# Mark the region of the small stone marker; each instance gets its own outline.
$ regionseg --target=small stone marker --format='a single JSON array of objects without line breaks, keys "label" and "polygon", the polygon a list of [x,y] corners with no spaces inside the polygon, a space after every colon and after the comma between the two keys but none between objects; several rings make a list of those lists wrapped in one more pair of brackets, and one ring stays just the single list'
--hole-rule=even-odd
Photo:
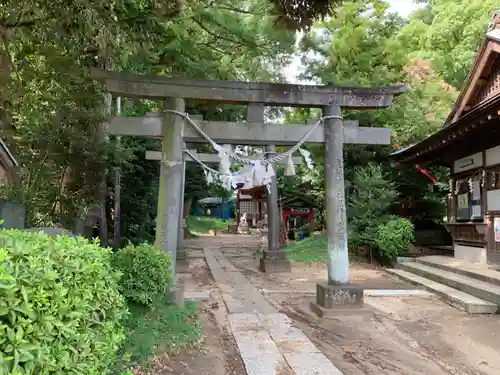
[{"label": "small stone marker", "polygon": [[210,291],[196,291],[192,292],[185,292],[184,294],[184,298],[188,300],[206,301],[210,299]]},{"label": "small stone marker", "polygon": [[170,300],[174,301],[177,307],[180,308],[184,308],[185,305],[184,300],[184,285],[182,284],[177,284],[173,286],[172,287],[169,294]]}]

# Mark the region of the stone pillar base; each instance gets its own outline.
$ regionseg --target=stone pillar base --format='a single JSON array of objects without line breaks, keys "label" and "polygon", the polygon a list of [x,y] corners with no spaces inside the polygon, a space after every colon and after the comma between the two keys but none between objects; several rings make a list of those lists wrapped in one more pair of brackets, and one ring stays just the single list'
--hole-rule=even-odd
[{"label": "stone pillar base", "polygon": [[186,251],[183,249],[178,249],[176,255],[176,273],[187,273],[189,268],[189,264]]},{"label": "stone pillar base", "polygon": [[187,254],[185,249],[183,248],[178,248],[176,254],[176,259],[177,261],[182,260],[187,260]]},{"label": "stone pillar base", "polygon": [[260,263],[259,267],[260,271],[265,272],[291,272],[291,264],[289,260],[288,260],[284,251],[270,251],[264,250],[260,259]]},{"label": "stone pillar base", "polygon": [[178,308],[184,308],[184,285],[182,284],[177,284],[173,286],[172,287],[167,298],[171,301],[175,303]]},{"label": "stone pillar base", "polygon": [[188,273],[189,271],[189,264],[187,260],[187,259],[185,260],[180,260],[176,261],[176,273]]},{"label": "stone pillar base", "polygon": [[311,304],[311,307],[314,312],[321,317],[334,317],[339,310],[362,309],[364,305],[364,292],[362,287],[356,284],[340,285],[330,285],[326,283],[317,283],[316,302]]},{"label": "stone pillar base", "polygon": [[238,226],[237,231],[240,234],[249,234],[250,230],[249,231],[249,226]]}]

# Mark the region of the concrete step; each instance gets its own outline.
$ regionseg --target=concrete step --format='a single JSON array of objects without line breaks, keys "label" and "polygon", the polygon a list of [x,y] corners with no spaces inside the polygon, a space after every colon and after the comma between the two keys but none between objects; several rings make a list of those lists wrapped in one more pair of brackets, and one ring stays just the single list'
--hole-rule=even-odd
[{"label": "concrete step", "polygon": [[466,311],[471,314],[493,314],[497,312],[498,306],[490,302],[486,301],[445,285],[425,278],[404,270],[402,269],[389,269],[386,271],[412,284],[421,286],[427,290],[434,293],[447,303],[461,310]]},{"label": "concrete step", "polygon": [[418,262],[403,262],[398,264],[398,268],[431,280],[448,286],[452,288],[486,301],[490,302],[500,307],[500,286],[496,285],[452,272],[422,264]]},{"label": "concrete step", "polygon": [[415,262],[423,264],[432,267],[455,273],[482,281],[499,286],[500,286],[500,272],[484,265],[477,265],[455,260],[453,258],[436,256],[429,256],[427,257],[415,258]]}]

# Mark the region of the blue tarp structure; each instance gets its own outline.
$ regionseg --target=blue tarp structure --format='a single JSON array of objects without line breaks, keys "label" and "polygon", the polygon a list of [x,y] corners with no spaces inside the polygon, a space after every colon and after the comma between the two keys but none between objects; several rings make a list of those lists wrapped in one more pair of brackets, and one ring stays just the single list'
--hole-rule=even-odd
[{"label": "blue tarp structure", "polygon": [[[235,208],[235,204],[236,198],[232,197],[228,199],[223,201],[223,199],[219,197],[210,197],[199,200],[195,208],[195,216],[212,216],[221,219],[233,219],[233,212]],[[208,215],[207,212],[211,213]]]}]

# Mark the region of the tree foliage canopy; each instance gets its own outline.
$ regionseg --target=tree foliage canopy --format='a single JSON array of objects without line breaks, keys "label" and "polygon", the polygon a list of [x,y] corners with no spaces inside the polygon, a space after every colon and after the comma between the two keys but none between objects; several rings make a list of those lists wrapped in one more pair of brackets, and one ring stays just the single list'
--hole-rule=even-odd
[{"label": "tree foliage canopy", "polygon": [[[139,241],[149,235],[157,192],[159,166],[153,161],[144,161],[144,151],[158,149],[157,141],[124,138],[120,147],[100,133],[106,113],[103,88],[89,78],[88,69],[97,66],[121,71],[205,79],[232,79],[254,81],[285,81],[286,68],[296,53],[302,55],[303,79],[325,84],[372,86],[406,82],[412,88],[387,110],[345,113],[346,117],[359,119],[361,125],[391,127],[394,145],[403,146],[419,140],[440,128],[464,81],[496,5],[494,1],[431,0],[407,19],[389,12],[389,4],[382,0],[323,1],[307,0],[212,0],[209,5],[200,0],[179,1],[135,0],[98,2],[89,0],[71,1],[27,1],[7,0],[0,4],[0,116],[3,138],[9,141],[22,164],[18,194],[28,204],[29,224],[37,227],[59,222],[70,229],[75,218],[91,210],[98,198],[103,173],[108,173],[108,219],[112,220],[112,173],[117,166],[122,170],[122,224],[125,237]],[[391,148],[347,145],[346,150],[346,177],[353,181],[355,168],[372,162],[381,164],[399,187],[409,180],[416,186],[426,187],[426,178],[414,170],[400,171],[400,175],[390,170],[387,155]],[[280,176],[282,190],[293,191],[293,186],[301,186],[321,204],[324,200],[322,147],[310,147],[318,167],[313,172],[301,170],[295,184]],[[241,106],[223,106],[187,101],[188,113],[203,114],[207,119],[237,121],[245,119],[245,108]],[[196,199],[208,191],[201,168],[189,164],[186,196]],[[157,102],[123,99],[122,114],[139,115],[161,108]],[[274,114],[298,122],[315,115],[315,111],[297,109]],[[288,29],[304,29],[299,46],[295,47],[296,35]],[[415,199],[425,196],[423,187]],[[281,20],[286,27],[276,27]],[[207,145],[199,149],[208,153]]]}]

